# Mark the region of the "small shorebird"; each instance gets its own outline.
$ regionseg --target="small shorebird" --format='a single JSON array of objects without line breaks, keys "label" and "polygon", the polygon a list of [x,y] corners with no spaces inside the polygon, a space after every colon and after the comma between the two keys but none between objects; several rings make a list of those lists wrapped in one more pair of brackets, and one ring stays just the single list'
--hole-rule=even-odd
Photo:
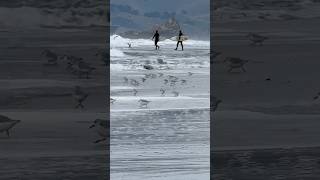
[{"label": "small shorebird", "polygon": [[87,98],[89,95],[89,93],[84,92],[81,88],[80,86],[76,86],[73,94],[73,98],[77,101],[77,105],[75,107],[76,109],[80,107],[81,108],[83,109],[84,107],[83,103]]},{"label": "small shorebird", "polygon": [[185,85],[187,81],[187,80],[182,79],[181,81],[181,85]]},{"label": "small shorebird", "polygon": [[143,68],[147,70],[153,70],[155,68],[153,66],[149,65],[143,65]]},{"label": "small shorebird", "polygon": [[224,61],[224,62],[228,62],[229,63],[228,67],[229,65],[229,69],[228,72],[230,72],[234,69],[240,69],[244,72],[246,72],[246,68],[245,70],[244,66],[247,62],[248,64],[248,60],[240,59],[242,58],[231,57],[227,57]]},{"label": "small shorebird", "polygon": [[140,84],[137,80],[133,79],[131,79],[130,82],[131,85],[135,86],[139,86]]},{"label": "small shorebird", "polygon": [[262,46],[264,41],[268,39],[268,37],[264,36],[254,33],[250,33],[245,37],[250,38],[248,39],[252,42],[251,45],[258,45]]},{"label": "small shorebird", "polygon": [[41,53],[42,58],[43,57],[45,62],[44,65],[58,65],[58,60],[59,56],[55,53],[50,50],[47,49],[45,50]]},{"label": "small shorebird", "polygon": [[144,82],[146,81],[146,78],[141,78],[141,81]]},{"label": "small shorebird", "polygon": [[131,48],[132,46],[132,44],[130,43],[126,43],[128,44],[128,48]]},{"label": "small shorebird", "polygon": [[223,100],[218,99],[215,97],[213,97],[210,103],[210,105],[211,111],[215,112],[219,105],[222,101]]},{"label": "small shorebird", "polygon": [[158,73],[159,77],[163,77],[164,74],[162,73]]},{"label": "small shorebird", "polygon": [[171,80],[170,82],[170,86],[175,86],[178,81],[179,80]]},{"label": "small shorebird", "polygon": [[213,50],[211,54],[210,52],[211,57],[214,58],[215,58],[222,54],[221,52],[214,51]]},{"label": "small shorebird", "polygon": [[178,97],[179,96],[179,92],[175,91],[171,92],[173,93],[174,97]]},{"label": "small shorebird", "polygon": [[316,96],[312,98],[315,100],[317,100],[320,96],[320,92],[318,92]]},{"label": "small shorebird", "polygon": [[157,78],[157,75],[155,74],[151,74],[151,78],[153,79]]},{"label": "small shorebird", "polygon": [[138,91],[135,89],[133,89],[133,95],[136,96],[137,96]]},{"label": "small shorebird", "polygon": [[108,120],[102,119],[96,119],[93,123],[89,128],[92,129],[90,128],[95,128],[96,131],[99,136],[101,136],[101,139],[96,140],[96,141],[93,142],[96,143],[97,143],[107,140],[107,137],[109,137],[109,131],[110,133],[109,129],[110,125],[109,126]]},{"label": "small shorebird", "polygon": [[158,61],[157,62],[160,64],[166,64],[168,63],[164,62],[164,60],[160,58],[156,60]]},{"label": "small shorebird", "polygon": [[166,91],[166,90],[162,88],[160,89],[161,95],[162,96],[164,96]]},{"label": "small shorebird", "polygon": [[169,81],[168,79],[164,79],[164,84],[167,85]]},{"label": "small shorebird", "polygon": [[192,72],[188,72],[188,76],[192,76],[194,74]]},{"label": "small shorebird", "polygon": [[64,59],[67,61],[67,65],[66,69],[69,70],[71,70],[72,72],[76,69],[73,69],[75,65],[79,63],[82,59],[81,58],[70,55],[64,55]]},{"label": "small shorebird", "polygon": [[124,80],[124,84],[128,84],[129,83],[129,79],[126,77],[124,77],[123,80]]},{"label": "small shorebird", "polygon": [[152,101],[144,100],[146,99],[141,99],[137,102],[140,102],[140,108],[147,108],[148,104]]},{"label": "small shorebird", "polygon": [[178,80],[178,77],[170,75],[168,76],[169,80]]},{"label": "small shorebird", "polygon": [[110,98],[110,104],[114,104],[115,101],[116,103],[116,99]]},{"label": "small shorebird", "polygon": [[9,137],[10,135],[9,130],[13,128],[17,123],[22,122],[19,120],[13,120],[5,116],[1,115],[0,116],[0,133],[6,132],[7,136]]},{"label": "small shorebird", "polygon": [[83,73],[84,74],[85,74],[87,79],[89,79],[89,76],[93,70],[97,69],[93,67],[92,67],[87,63],[83,61],[80,61],[78,64],[78,77],[81,78]]}]

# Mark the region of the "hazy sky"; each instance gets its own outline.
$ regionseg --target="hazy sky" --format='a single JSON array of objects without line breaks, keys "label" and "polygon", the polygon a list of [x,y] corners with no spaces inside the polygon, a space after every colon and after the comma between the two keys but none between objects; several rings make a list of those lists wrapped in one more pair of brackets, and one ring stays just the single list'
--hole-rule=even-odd
[{"label": "hazy sky", "polygon": [[189,13],[202,14],[209,14],[210,12],[210,1],[208,0],[111,0],[111,4],[116,4],[129,5],[132,7],[137,9],[142,12],[155,11],[169,11],[173,12],[178,11],[183,9],[188,10]]}]

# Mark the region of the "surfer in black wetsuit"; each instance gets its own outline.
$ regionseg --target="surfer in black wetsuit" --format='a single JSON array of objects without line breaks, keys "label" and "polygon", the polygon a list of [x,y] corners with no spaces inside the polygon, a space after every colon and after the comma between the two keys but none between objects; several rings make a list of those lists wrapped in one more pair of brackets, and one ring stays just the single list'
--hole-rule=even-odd
[{"label": "surfer in black wetsuit", "polygon": [[158,32],[158,30],[156,30],[156,32],[153,37],[152,40],[155,39],[155,42],[156,50],[161,48],[160,47],[160,46],[156,44],[159,42],[159,38],[160,36]]},{"label": "surfer in black wetsuit", "polygon": [[183,42],[182,38],[183,34],[181,30],[180,31],[179,33],[177,45],[175,50],[177,50],[180,42],[182,49],[183,52]]}]

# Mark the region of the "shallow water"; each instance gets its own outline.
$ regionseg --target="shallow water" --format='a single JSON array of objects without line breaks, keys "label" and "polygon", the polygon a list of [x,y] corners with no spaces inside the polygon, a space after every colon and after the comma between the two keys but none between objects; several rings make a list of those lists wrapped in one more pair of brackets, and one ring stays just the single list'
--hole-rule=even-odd
[{"label": "shallow water", "polygon": [[[187,180],[209,179],[210,170],[209,153],[209,94],[209,43],[186,43],[185,51],[174,51],[175,43],[168,41],[158,43],[161,47],[159,51],[155,51],[152,42],[140,40],[136,43],[132,40],[133,47],[129,48],[120,45],[126,40],[122,39],[120,43],[110,42],[116,53],[111,55],[111,97],[116,100],[111,106],[111,179],[120,180],[151,179],[157,180],[163,179],[170,180],[189,179]],[[141,106],[139,99],[144,99],[150,101],[146,106]],[[143,65],[150,65],[155,69],[149,70],[143,69]],[[170,76],[174,76],[178,79],[175,83],[171,83]],[[132,85],[131,80],[137,81],[139,85]],[[166,90],[162,96],[160,88]],[[123,79],[129,78],[128,83]],[[166,78],[170,83],[165,84]],[[134,96],[134,89],[138,91]],[[140,42],[149,42],[144,45]]]}]

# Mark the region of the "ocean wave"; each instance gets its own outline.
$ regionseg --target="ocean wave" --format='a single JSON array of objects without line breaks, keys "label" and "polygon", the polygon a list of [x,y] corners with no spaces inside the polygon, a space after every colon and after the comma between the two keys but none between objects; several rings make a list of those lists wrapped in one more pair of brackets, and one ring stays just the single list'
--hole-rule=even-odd
[{"label": "ocean wave", "polygon": [[[119,35],[113,34],[115,35],[110,36],[110,47],[113,48],[124,48],[128,47],[128,43],[129,43],[133,46],[137,47],[138,46],[146,46],[150,45],[150,46],[154,45],[154,41],[153,43],[151,36],[150,39],[130,39],[122,37]],[[209,47],[210,45],[210,41],[195,40],[191,39],[184,42],[186,45],[195,46],[202,46]],[[175,45],[177,41],[173,41],[169,39],[166,39],[159,42],[159,45],[163,44],[164,45]]]}]

